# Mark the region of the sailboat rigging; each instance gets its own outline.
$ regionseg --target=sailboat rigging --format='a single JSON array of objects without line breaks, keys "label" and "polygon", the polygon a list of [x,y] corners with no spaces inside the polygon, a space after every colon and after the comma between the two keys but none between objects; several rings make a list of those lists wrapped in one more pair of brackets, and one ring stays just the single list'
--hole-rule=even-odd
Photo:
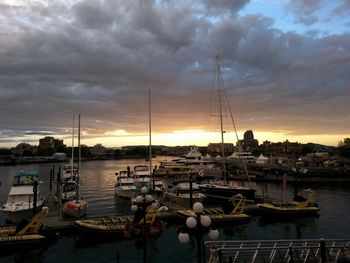
[{"label": "sailboat rigging", "polygon": [[[81,182],[81,151],[80,134],[81,136],[80,127],[80,113],[78,116],[78,172],[75,181],[76,184],[75,193],[74,197],[69,200],[63,204],[63,206],[62,210],[63,214],[73,217],[79,218],[85,215],[88,205],[87,201],[83,200],[82,198],[79,190]],[[73,116],[73,120],[72,149],[72,157],[73,159],[74,149],[74,118]]]},{"label": "sailboat rigging", "polygon": [[[230,198],[236,194],[241,194],[247,198],[251,200],[255,199],[255,188],[240,187],[232,186],[228,184],[228,174],[226,169],[225,154],[224,134],[225,132],[223,126],[223,96],[225,93],[226,101],[227,105],[230,110],[231,119],[234,125],[232,113],[230,108],[228,99],[224,89],[224,85],[223,81],[222,74],[219,62],[219,56],[216,56],[216,90],[218,97],[219,108],[220,130],[221,137],[222,165],[222,174],[224,177],[224,183],[219,183],[217,182],[201,184],[200,186],[206,193],[209,198],[219,199],[226,198]],[[238,137],[235,125],[234,126],[237,140]]]}]

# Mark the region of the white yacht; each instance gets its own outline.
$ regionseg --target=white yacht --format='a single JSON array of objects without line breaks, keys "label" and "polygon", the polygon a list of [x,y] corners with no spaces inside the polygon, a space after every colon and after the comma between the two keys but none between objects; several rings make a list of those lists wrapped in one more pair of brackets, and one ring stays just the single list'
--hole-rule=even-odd
[{"label": "white yacht", "polygon": [[17,175],[13,178],[13,182],[12,187],[8,196],[7,201],[0,209],[5,215],[8,221],[13,222],[19,222],[24,219],[28,219],[33,216],[34,196],[34,185],[37,184],[37,192],[36,207],[37,211],[40,211],[45,201],[45,196],[40,192],[39,179],[39,174],[36,172],[22,172]]},{"label": "white yacht", "polygon": [[128,171],[120,171],[118,175],[117,174],[117,179],[115,185],[115,195],[116,193],[119,197],[130,198],[133,196],[133,192],[136,191],[136,187],[134,184],[134,179],[128,176]]},{"label": "white yacht", "polygon": [[62,178],[62,182],[68,181],[69,180],[76,180],[76,179],[78,176],[79,171],[78,164],[73,163],[75,164],[67,164],[63,166]]},{"label": "white yacht", "polygon": [[198,171],[201,170],[213,169],[215,166],[215,161],[212,160],[204,156],[199,152],[198,147],[192,147],[189,153],[178,158],[174,159],[170,161],[165,161],[161,162],[160,167],[172,166],[176,165],[183,166],[187,166],[191,169],[194,169]]}]

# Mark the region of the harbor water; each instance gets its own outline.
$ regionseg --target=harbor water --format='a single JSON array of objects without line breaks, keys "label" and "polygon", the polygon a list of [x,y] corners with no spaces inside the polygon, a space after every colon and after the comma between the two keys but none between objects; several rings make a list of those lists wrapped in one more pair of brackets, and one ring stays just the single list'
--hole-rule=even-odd
[{"label": "harbor water", "polygon": [[[220,235],[219,239],[226,240],[286,239],[317,239],[321,238],[332,239],[350,239],[350,204],[349,185],[315,184],[298,186],[302,188],[312,188],[317,194],[317,202],[320,208],[319,216],[286,221],[268,221],[253,215],[249,223],[241,225],[219,228]],[[120,262],[143,262],[143,245],[142,240],[129,239],[125,240],[85,237],[75,234],[66,233],[62,234],[57,233],[58,239],[53,244],[31,250],[23,250],[19,249],[15,252],[0,256],[0,263],[7,262],[62,262],[66,263],[73,262],[94,262],[99,263],[116,262],[118,253]],[[88,217],[117,214],[130,211],[130,201],[118,198],[114,195],[115,172],[140,164],[148,164],[143,160],[110,160],[106,161],[91,161],[82,163],[82,192],[85,199],[89,202]],[[147,238],[147,254],[148,262],[196,262],[196,249],[195,240],[190,240],[189,244],[181,244],[177,239],[177,233],[181,225],[168,225],[163,234],[157,238]],[[38,171],[41,175],[41,188],[43,192],[49,192],[49,175],[53,164],[31,164],[16,166],[0,166],[0,202],[5,202],[11,186],[13,176],[21,171]],[[269,183],[255,185],[260,193],[268,193],[269,197],[282,198],[281,185]],[[291,199],[295,190],[292,184],[288,186],[284,194],[285,199]],[[0,213],[0,224],[5,224],[5,217]],[[60,164],[54,164],[57,173]],[[153,161],[153,166],[158,164],[157,159]],[[158,161],[164,159],[160,157]]]}]

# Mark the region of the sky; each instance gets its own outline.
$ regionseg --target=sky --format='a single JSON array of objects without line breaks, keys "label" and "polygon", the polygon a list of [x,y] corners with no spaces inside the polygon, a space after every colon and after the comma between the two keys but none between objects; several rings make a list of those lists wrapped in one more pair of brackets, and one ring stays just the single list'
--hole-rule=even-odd
[{"label": "sky", "polygon": [[350,136],[350,0],[344,0],[175,0],[79,0],[0,0],[0,147],[12,147],[23,141],[37,146],[39,138],[50,136],[64,140],[65,144],[70,145],[73,117],[81,114],[82,143],[90,146],[99,143],[109,147],[118,147],[126,145],[147,145],[149,141],[149,90],[151,94],[151,111],[152,145],[203,145],[221,140],[217,105],[216,56],[218,56],[224,85],[223,113],[225,142],[237,143],[231,117],[227,110],[231,110],[240,140],[245,130],[252,130],[260,143],[266,140],[277,142],[286,140],[304,143],[312,142],[335,146],[344,138]]}]

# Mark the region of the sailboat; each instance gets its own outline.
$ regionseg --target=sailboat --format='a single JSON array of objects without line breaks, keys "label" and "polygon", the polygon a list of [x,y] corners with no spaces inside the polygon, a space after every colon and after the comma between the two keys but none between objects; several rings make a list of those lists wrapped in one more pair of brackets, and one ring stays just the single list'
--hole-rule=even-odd
[{"label": "sailboat", "polygon": [[[225,159],[224,140],[224,133],[225,133],[223,125],[223,107],[222,103],[223,95],[223,82],[221,70],[218,57],[217,55],[216,60],[216,84],[217,82],[216,91],[218,94],[219,109],[220,125],[221,143],[222,159],[222,172],[224,179],[223,183],[216,180],[215,181],[201,184],[199,184],[199,187],[204,190],[208,198],[221,200],[230,198],[234,195],[241,194],[249,200],[255,200],[255,195],[256,189],[254,188],[235,186],[229,185],[227,181],[227,175]],[[237,132],[234,123],[233,118],[231,113],[231,119],[233,123],[237,139],[238,139]],[[226,96],[226,101],[229,108],[230,109],[227,97]],[[249,178],[247,174],[248,180]]]},{"label": "sailboat", "polygon": [[78,126],[78,175],[76,179],[77,184],[75,197],[71,200],[63,204],[62,211],[62,213],[66,215],[71,217],[80,218],[84,216],[88,207],[88,202],[82,199],[79,189],[80,185],[81,168],[81,154],[80,133],[80,115],[79,113]]}]

